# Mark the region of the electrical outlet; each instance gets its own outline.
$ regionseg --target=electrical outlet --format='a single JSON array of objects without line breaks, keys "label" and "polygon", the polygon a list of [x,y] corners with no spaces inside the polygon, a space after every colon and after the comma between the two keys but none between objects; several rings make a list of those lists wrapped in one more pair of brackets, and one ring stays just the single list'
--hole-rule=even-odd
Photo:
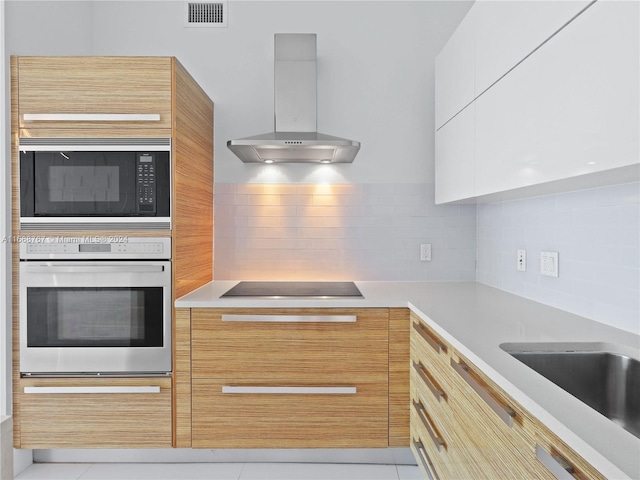
[{"label": "electrical outlet", "polygon": [[517,270],[520,271],[526,271],[526,250],[519,249],[518,251],[517,249]]},{"label": "electrical outlet", "polygon": [[541,275],[554,277],[558,277],[558,252],[550,252],[542,251],[540,257],[540,271]]},{"label": "electrical outlet", "polygon": [[431,261],[431,244],[421,244],[420,247],[420,260],[424,262],[425,261]]}]

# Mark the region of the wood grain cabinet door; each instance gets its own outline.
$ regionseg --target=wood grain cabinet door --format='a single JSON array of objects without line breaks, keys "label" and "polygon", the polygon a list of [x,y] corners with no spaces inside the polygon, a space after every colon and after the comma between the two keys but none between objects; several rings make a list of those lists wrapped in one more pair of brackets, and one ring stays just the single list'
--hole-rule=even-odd
[{"label": "wood grain cabinet door", "polygon": [[192,309],[192,378],[225,378],[239,380],[262,378],[283,381],[337,382],[355,380],[388,384],[388,309],[230,309]]},{"label": "wood grain cabinet door", "polygon": [[172,123],[172,58],[166,57],[77,57],[18,57],[18,82],[19,128],[29,130],[31,136],[50,136],[52,130],[57,132],[54,136],[64,136],[67,130],[70,137],[89,136],[93,130],[97,136],[123,136],[145,136],[144,131],[166,129],[169,137]]},{"label": "wood grain cabinet door", "polygon": [[192,447],[199,448],[367,448],[388,446],[389,424],[388,309],[332,309],[192,309]]},{"label": "wood grain cabinet door", "polygon": [[192,415],[192,448],[385,448],[388,443],[388,405],[386,392],[380,383],[352,380],[328,384],[319,382],[285,382],[260,379],[198,379],[193,380]]},{"label": "wood grain cabinet door", "polygon": [[166,377],[122,378],[105,379],[83,378],[47,379],[23,379],[20,383],[20,412],[21,448],[170,448],[172,441],[171,408],[171,379]]}]

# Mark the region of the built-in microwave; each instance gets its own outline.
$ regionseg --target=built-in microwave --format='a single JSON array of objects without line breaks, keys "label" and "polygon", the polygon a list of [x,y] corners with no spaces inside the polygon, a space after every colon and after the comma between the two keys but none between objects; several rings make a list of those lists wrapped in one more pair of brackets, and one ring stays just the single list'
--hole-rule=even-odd
[{"label": "built-in microwave", "polygon": [[125,230],[140,229],[161,230],[171,228],[171,190],[170,139],[115,139],[21,138],[20,143],[19,177],[20,181],[20,230]]}]

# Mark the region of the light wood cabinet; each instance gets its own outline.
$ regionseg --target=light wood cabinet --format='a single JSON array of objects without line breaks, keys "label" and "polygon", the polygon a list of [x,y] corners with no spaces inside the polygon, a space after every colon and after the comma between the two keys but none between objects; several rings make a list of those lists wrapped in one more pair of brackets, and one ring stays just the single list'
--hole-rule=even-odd
[{"label": "light wood cabinet", "polygon": [[385,390],[379,381],[356,380],[349,373],[349,366],[343,366],[342,381],[336,380],[330,383],[314,381],[279,381],[261,377],[254,379],[246,378],[241,381],[235,378],[224,379],[212,378],[193,378],[192,405],[192,448],[366,448],[387,447],[388,425],[387,419],[388,408]]},{"label": "light wood cabinet", "polygon": [[409,336],[409,318],[410,312],[408,308],[389,308],[389,447],[409,447],[409,410],[406,406],[410,403],[409,382],[409,372],[407,368],[410,359]]},{"label": "light wood cabinet", "polygon": [[67,136],[78,137],[78,131],[92,131],[100,136],[122,136],[123,129],[129,130],[129,136],[147,136],[144,131],[164,129],[170,132],[172,125],[172,62],[170,57],[62,57],[17,57],[19,100],[19,128],[28,130],[31,136],[48,136],[48,130],[61,130],[70,132]]},{"label": "light wood cabinet", "polygon": [[389,406],[388,309],[332,309],[192,309],[191,418],[192,446],[196,448],[248,448],[387,447],[389,439]]},{"label": "light wood cabinet", "polygon": [[530,478],[551,479],[555,478],[542,461],[540,448],[556,457],[559,451],[572,467],[576,478],[604,478],[597,471],[562,442],[534,417],[517,403],[480,370],[445,341],[416,316],[411,315],[411,424],[412,450],[425,474],[434,478],[522,478],[525,471]]},{"label": "light wood cabinet", "polygon": [[[213,280],[213,102],[175,57],[35,57],[11,56],[12,195],[12,235],[28,235],[34,232],[20,231],[19,216],[20,209],[18,140],[22,137],[49,138],[171,138],[172,231],[131,230],[127,231],[38,231],[38,235],[57,236],[118,235],[123,236],[172,236],[172,301]],[[13,246],[13,392],[14,445],[18,448],[69,448],[85,444],[95,447],[152,447],[183,446],[191,435],[181,418],[191,418],[190,405],[175,402],[190,385],[190,318],[174,317],[172,336],[175,374],[172,379],[162,379],[161,394],[112,395],[108,394],[70,395],[63,393],[51,395],[25,395],[23,390],[35,381],[21,378],[19,368],[19,290],[18,243]],[[103,386],[105,379],[76,379],[84,385]],[[119,434],[89,436],[94,426],[99,434],[102,428]],[[60,413],[42,416],[46,409]],[[121,406],[114,406],[117,400],[127,400]],[[40,380],[57,384],[61,379]],[[143,413],[145,404],[154,414]],[[127,382],[135,381],[123,378],[110,380]],[[58,420],[65,422],[64,429],[58,426]],[[100,411],[113,412],[108,416]]]},{"label": "light wood cabinet", "polygon": [[171,403],[171,378],[165,377],[147,378],[105,378],[23,379],[20,383],[20,391],[15,393],[20,404],[20,424],[21,444],[30,448],[170,448],[172,444]]}]

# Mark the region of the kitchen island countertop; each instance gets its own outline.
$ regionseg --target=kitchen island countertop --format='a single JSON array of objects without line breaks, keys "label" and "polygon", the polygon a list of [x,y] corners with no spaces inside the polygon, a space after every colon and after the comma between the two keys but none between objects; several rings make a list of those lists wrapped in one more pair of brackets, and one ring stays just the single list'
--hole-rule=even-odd
[{"label": "kitchen island countertop", "polygon": [[631,434],[517,360],[500,348],[501,343],[573,342],[608,343],[640,359],[640,336],[478,283],[392,282],[355,282],[365,298],[219,298],[237,281],[214,281],[177,300],[174,305],[178,308],[377,308],[408,307],[463,355],[483,371],[506,392],[608,478],[640,478],[640,439]]}]

